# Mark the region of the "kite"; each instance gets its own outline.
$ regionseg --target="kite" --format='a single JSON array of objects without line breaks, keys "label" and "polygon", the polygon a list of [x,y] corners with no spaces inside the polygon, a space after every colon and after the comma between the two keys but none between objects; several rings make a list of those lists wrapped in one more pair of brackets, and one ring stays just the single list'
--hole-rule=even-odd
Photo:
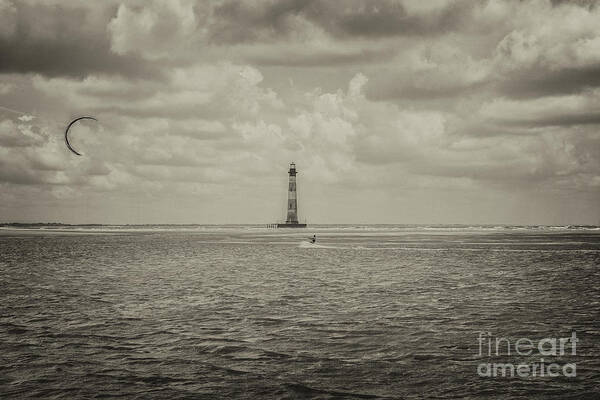
[{"label": "kite", "polygon": [[70,144],[68,136],[69,130],[73,124],[80,120],[86,119],[90,119],[96,121],[97,121],[97,119],[93,117],[89,116],[83,116],[75,119],[70,122],[65,131],[65,141],[68,148],[74,153],[79,156],[83,155],[82,154],[76,151]]}]

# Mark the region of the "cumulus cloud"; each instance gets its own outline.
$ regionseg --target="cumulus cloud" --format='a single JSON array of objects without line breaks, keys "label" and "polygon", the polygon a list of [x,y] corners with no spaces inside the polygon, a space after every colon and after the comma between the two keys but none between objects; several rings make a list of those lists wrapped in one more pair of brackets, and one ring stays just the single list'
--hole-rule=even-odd
[{"label": "cumulus cloud", "polygon": [[154,58],[164,56],[175,49],[172,47],[180,45],[193,35],[196,29],[196,20],[193,5],[195,4],[190,0],[173,1],[148,1],[124,4],[120,4],[116,15],[108,24],[108,31],[111,36],[111,49],[118,54],[123,55],[129,53],[140,53],[147,57]]},{"label": "cumulus cloud", "polygon": [[30,115],[23,115],[17,118],[23,122],[29,122],[33,120],[34,118],[34,116]]}]

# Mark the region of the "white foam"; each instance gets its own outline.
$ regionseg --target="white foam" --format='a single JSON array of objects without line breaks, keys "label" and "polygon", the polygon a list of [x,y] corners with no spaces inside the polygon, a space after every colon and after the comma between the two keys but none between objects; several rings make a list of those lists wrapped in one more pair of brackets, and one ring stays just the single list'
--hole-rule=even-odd
[{"label": "white foam", "polygon": [[327,246],[314,243],[312,243],[305,241],[303,241],[299,243],[298,247],[301,248],[324,248],[333,249],[338,248],[340,247],[331,246]]}]

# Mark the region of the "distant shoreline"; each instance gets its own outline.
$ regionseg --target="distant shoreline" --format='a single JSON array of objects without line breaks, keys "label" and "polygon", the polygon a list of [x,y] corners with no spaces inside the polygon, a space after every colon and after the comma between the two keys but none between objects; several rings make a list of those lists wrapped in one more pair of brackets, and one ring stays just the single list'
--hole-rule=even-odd
[{"label": "distant shoreline", "polygon": [[[508,224],[429,224],[425,223],[421,224],[387,223],[347,223],[343,224],[329,223],[321,224],[310,224],[311,227],[393,227],[420,228],[508,228],[527,228],[531,229],[540,228],[560,228],[564,229],[593,228],[600,228],[600,225],[586,224],[566,224],[562,225],[552,224],[530,224],[526,225]],[[218,227],[222,226],[229,227],[241,226],[254,227],[252,226],[263,227],[269,224],[265,223],[242,223],[238,224],[232,223],[155,223],[126,224],[110,223],[91,223],[75,224],[56,222],[1,222],[0,227],[21,228],[49,228],[74,227],[81,228],[88,227],[92,228],[103,227],[167,227],[171,226],[180,227],[188,227],[211,226]]]},{"label": "distant shoreline", "polygon": [[[278,229],[265,224],[71,224],[54,222],[50,223],[31,223],[11,222],[9,223],[0,223],[0,231],[5,233],[10,231],[14,232],[89,233],[145,233],[164,231],[206,232],[216,230],[267,230],[271,232],[286,232],[284,228]],[[577,232],[600,232],[600,226],[594,225],[511,225],[489,224],[310,224],[307,229],[323,233],[330,231],[359,231],[412,232],[416,234],[434,232],[456,233],[461,232],[483,232],[494,233],[511,232],[515,233],[536,231],[542,233]]]}]

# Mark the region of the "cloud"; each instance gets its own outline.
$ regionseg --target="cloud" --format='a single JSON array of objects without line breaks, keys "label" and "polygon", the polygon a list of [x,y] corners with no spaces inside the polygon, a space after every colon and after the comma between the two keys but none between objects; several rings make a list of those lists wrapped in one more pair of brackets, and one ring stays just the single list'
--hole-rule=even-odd
[{"label": "cloud", "polygon": [[163,57],[174,50],[174,46],[180,45],[184,42],[193,34],[197,27],[193,2],[188,0],[180,1],[147,1],[120,5],[116,15],[108,24],[108,29],[111,39],[111,50],[120,55],[131,53],[141,53],[148,58],[158,58]]},{"label": "cloud", "polygon": [[23,115],[17,118],[23,122],[28,122],[32,121],[35,117],[31,115]]},{"label": "cloud", "polygon": [[271,40],[277,37],[286,37],[290,34],[297,34],[302,35],[306,34],[311,30],[311,26],[300,15],[301,11],[308,6],[310,2],[295,0],[285,0],[277,2],[266,0],[254,2],[245,2],[225,1],[215,6],[213,12],[214,17],[211,22],[207,36],[209,41],[220,44],[231,43],[239,43],[262,40]]},{"label": "cloud", "polygon": [[515,98],[533,98],[544,96],[578,93],[589,88],[600,87],[600,64],[578,68],[566,68],[547,72],[536,69],[525,70],[515,74],[511,75],[510,79],[506,79],[498,84],[499,93],[505,95]]},{"label": "cloud", "polygon": [[238,43],[257,40],[272,40],[278,37],[294,37],[300,31],[302,36],[311,30],[323,30],[336,37],[379,37],[403,35],[438,35],[461,27],[463,16],[468,13],[470,6],[468,2],[438,2],[434,5],[425,6],[412,2],[401,2],[385,0],[372,1],[367,4],[359,1],[346,1],[342,4],[333,3],[326,1],[307,1],[290,0],[281,2],[265,1],[243,3],[232,1],[226,1],[216,7],[214,12],[215,20],[210,37],[218,43]]},{"label": "cloud", "polygon": [[322,6],[325,12],[315,12],[312,16],[333,33],[339,36],[347,35],[373,37],[399,35],[417,35],[422,36],[437,35],[460,28],[461,22],[471,6],[466,2],[437,2],[437,4],[423,7],[418,5],[414,2],[399,2],[383,0],[379,0],[366,4],[358,1],[350,2],[343,7],[334,6],[330,3],[323,2]]},{"label": "cloud", "polygon": [[[47,142],[47,134],[36,127],[22,123],[16,123],[9,119],[6,119],[0,122],[0,145],[5,148],[20,147],[25,147],[39,145]],[[21,120],[21,116],[20,121],[28,122],[32,119]]]},{"label": "cloud", "polygon": [[0,0],[0,38],[9,37],[13,35],[16,29],[16,19],[17,11],[15,6],[10,1],[6,0]]},{"label": "cloud", "polygon": [[[56,145],[62,138],[60,124],[45,128],[43,132],[54,131],[52,147],[38,146],[26,151],[12,151],[20,163],[33,172],[22,178],[19,184],[82,185],[99,190],[130,190],[135,187],[139,190],[161,191],[168,187],[175,188],[178,182],[205,182],[211,184],[224,184],[225,179],[244,179],[244,174],[257,168],[241,168],[231,163],[260,162],[261,157],[250,153],[252,148],[268,157],[267,148],[276,152],[275,143],[259,139],[263,128],[253,129],[250,121],[264,112],[269,113],[276,112],[284,106],[273,90],[261,86],[264,77],[256,68],[223,63],[222,64],[177,68],[170,71],[167,81],[156,81],[140,89],[136,83],[123,78],[92,76],[79,80],[34,76],[32,88],[50,98],[54,98],[76,115],[84,112],[96,116],[100,122],[91,125],[79,124],[70,136],[74,146],[86,155],[76,161],[61,143]],[[41,171],[49,169],[47,159],[49,154],[55,155],[62,163],[54,175]],[[13,147],[32,145],[21,136],[16,139],[9,135],[2,143]],[[39,127],[49,121],[41,117],[37,122]],[[85,162],[74,169],[73,162]],[[113,106],[105,106],[108,99]],[[70,194],[61,192],[64,197]]]},{"label": "cloud", "polygon": [[15,87],[14,84],[2,82],[0,84],[0,95],[5,95],[11,92],[14,88]]},{"label": "cloud", "polygon": [[143,63],[139,57],[130,55],[119,55],[112,52],[105,31],[110,9],[96,8],[90,3],[86,6],[79,4],[51,4],[22,2],[8,3],[4,0],[0,9],[0,17],[12,20],[15,26],[8,31],[4,24],[0,24],[5,32],[0,35],[0,73],[39,73],[49,76],[83,77],[95,73],[118,74],[130,77],[156,77],[160,74],[154,66]]},{"label": "cloud", "polygon": [[600,106],[600,88],[574,95],[548,96],[532,99],[518,100],[499,98],[483,104],[481,108],[481,114],[487,121],[512,125],[537,126],[564,126],[598,124],[598,110]]},{"label": "cloud", "polygon": [[580,7],[573,3],[566,3],[553,6],[546,2],[526,4],[520,11],[509,31],[497,44],[492,59],[495,66],[500,93],[518,98],[576,93],[591,87],[600,86],[600,29],[597,22],[600,17],[600,10],[596,7]]},{"label": "cloud", "polygon": [[[150,204],[140,218],[170,222],[253,222],[276,219],[279,198],[284,205],[287,163],[297,161],[303,213],[342,222],[358,214],[370,221],[389,221],[389,217],[444,222],[511,218],[506,202],[539,204],[540,213],[529,217],[523,210],[513,215],[520,221],[537,219],[599,217],[596,207],[600,177],[598,126],[600,46],[599,8],[586,2],[516,1],[347,1],[341,2],[283,0],[201,2],[188,0],[83,2],[68,0],[0,0],[0,193],[0,215],[44,217],[44,209],[56,217],[88,218],[81,201],[87,195],[97,221],[132,222],[130,203]],[[64,124],[77,115],[96,115],[99,123],[78,125],[71,138],[85,156],[76,158],[64,147]],[[566,196],[580,212],[559,206]],[[251,213],[238,206],[241,192]]]},{"label": "cloud", "polygon": [[211,119],[237,115],[255,115],[264,108],[280,108],[283,104],[272,89],[261,87],[262,75],[257,69],[249,66],[234,65],[229,63],[220,63],[215,65],[201,65],[189,67],[174,68],[169,71],[164,80],[156,81],[140,86],[137,82],[114,78],[93,76],[80,81],[62,78],[46,78],[38,76],[33,78],[34,87],[49,96],[60,98],[74,109],[86,109],[90,112],[117,114],[151,118],[152,117],[206,118]]},{"label": "cloud", "polygon": [[263,46],[253,46],[240,51],[239,58],[255,64],[266,66],[309,67],[327,67],[357,64],[364,64],[375,63],[391,59],[395,56],[396,50],[389,47],[377,48],[368,42],[361,45],[326,44],[328,45],[304,43],[299,45]]}]

